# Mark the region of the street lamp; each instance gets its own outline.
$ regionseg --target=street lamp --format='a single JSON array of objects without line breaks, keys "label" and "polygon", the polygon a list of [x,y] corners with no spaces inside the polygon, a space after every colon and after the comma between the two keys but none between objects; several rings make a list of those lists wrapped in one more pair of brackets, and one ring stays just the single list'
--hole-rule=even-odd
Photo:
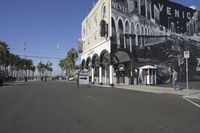
[{"label": "street lamp", "polygon": [[[59,41],[58,41],[56,49],[57,53],[59,50]],[[59,59],[57,61],[57,78],[58,76],[58,71]]]}]

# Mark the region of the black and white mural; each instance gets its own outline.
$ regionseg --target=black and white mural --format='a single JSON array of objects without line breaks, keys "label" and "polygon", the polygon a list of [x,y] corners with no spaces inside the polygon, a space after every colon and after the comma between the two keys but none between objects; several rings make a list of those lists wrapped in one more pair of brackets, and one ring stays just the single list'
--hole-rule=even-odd
[{"label": "black and white mural", "polygon": [[[185,78],[185,60],[182,53],[186,50],[190,50],[189,69],[189,77],[191,81],[200,81],[200,38],[198,29],[200,29],[200,21],[198,20],[199,16],[195,17],[196,11],[192,9],[170,1],[166,0],[111,0],[112,13],[111,17],[112,21],[111,53],[112,59],[115,65],[116,74],[120,65],[124,63],[124,73],[120,73],[118,75],[133,76],[130,72],[142,66],[147,65],[157,66],[157,77],[159,82],[170,82],[171,72],[174,68],[179,74],[179,80],[184,82]],[[127,55],[122,53],[124,52],[129,55],[129,59],[124,59]],[[196,26],[197,31],[194,32],[195,26]],[[131,65],[134,68],[130,68]],[[191,33],[193,30],[193,34]],[[121,50],[122,52],[118,52]]]}]

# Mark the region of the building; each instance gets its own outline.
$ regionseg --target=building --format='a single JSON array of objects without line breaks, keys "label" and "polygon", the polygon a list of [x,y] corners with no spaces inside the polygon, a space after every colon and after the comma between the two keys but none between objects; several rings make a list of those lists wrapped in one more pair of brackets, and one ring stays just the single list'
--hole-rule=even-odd
[{"label": "building", "polygon": [[[156,78],[155,81],[162,82],[169,82],[170,80],[171,69],[176,69],[179,73],[179,79],[182,80],[185,74],[183,52],[190,42],[184,39],[187,32],[187,24],[192,18],[196,10],[181,5],[167,0],[163,1],[164,0],[98,0],[93,6],[88,14],[84,19],[82,23],[82,33],[81,42],[79,39],[79,49],[81,53],[81,62],[82,68],[88,69],[91,73],[93,83],[114,85],[112,84],[136,84],[140,83],[147,84],[143,81],[147,76],[152,75]],[[139,71],[139,68],[145,65],[150,65],[156,67],[158,71]],[[199,72],[193,75],[196,72],[191,72],[191,79],[200,80],[200,74]],[[197,54],[194,58],[200,57],[200,46],[198,46],[198,41],[194,45]],[[194,61],[193,63],[199,64]]]}]

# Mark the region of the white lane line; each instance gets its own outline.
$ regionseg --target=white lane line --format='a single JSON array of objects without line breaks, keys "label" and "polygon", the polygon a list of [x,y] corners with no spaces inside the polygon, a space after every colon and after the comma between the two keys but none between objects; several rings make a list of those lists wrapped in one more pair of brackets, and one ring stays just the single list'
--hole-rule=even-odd
[{"label": "white lane line", "polygon": [[187,101],[200,108],[200,105],[184,97],[182,98],[185,99]]}]

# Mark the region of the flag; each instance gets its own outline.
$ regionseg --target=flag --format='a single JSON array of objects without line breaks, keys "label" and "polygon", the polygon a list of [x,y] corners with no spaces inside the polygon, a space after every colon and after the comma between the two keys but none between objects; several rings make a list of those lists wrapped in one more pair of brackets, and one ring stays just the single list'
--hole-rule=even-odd
[{"label": "flag", "polygon": [[24,43],[24,50],[26,50],[26,40]]}]

